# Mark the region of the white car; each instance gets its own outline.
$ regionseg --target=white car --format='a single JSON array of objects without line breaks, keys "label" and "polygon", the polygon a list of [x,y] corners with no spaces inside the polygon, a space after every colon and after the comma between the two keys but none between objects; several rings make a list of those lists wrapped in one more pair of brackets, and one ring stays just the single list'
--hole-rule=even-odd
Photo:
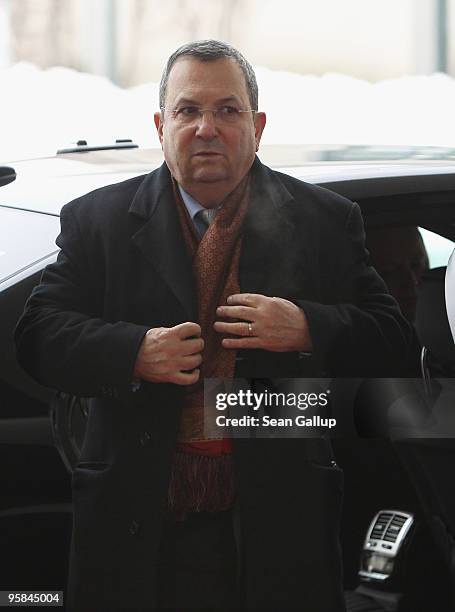
[{"label": "white car", "polygon": [[[75,463],[84,428],[84,408],[76,398],[55,398],[55,391],[38,386],[18,367],[14,356],[13,331],[28,296],[39,280],[44,267],[55,260],[58,250],[54,242],[59,230],[59,211],[66,202],[94,189],[150,172],[163,162],[160,149],[142,150],[125,141],[110,147],[91,147],[84,144],[50,158],[7,162],[0,170],[0,259],[0,463],[5,467],[0,472],[0,546],[8,567],[0,573],[0,590],[64,590],[71,523],[70,472]],[[423,442],[418,437],[405,442],[374,438],[387,432],[387,423],[376,432],[374,419],[359,426],[366,438],[355,438],[358,422],[354,416],[348,436],[333,441],[337,460],[345,472],[345,507],[342,531],[347,609],[449,612],[450,592],[454,592],[455,578],[452,560],[455,556],[455,435]],[[277,170],[333,190],[358,202],[363,212],[367,233],[379,227],[412,226],[419,227],[428,255],[430,285],[440,291],[442,275],[455,245],[455,150],[334,146],[325,148],[272,146],[261,149],[260,160]],[[455,374],[455,355],[444,344],[443,312],[433,316],[419,315],[427,324],[420,340],[426,347],[422,367],[425,403]],[[366,415],[377,400],[377,396],[361,409]],[[414,400],[405,405],[412,413],[417,404]],[[55,408],[49,418],[49,405]],[[436,301],[430,296],[431,308]]]}]

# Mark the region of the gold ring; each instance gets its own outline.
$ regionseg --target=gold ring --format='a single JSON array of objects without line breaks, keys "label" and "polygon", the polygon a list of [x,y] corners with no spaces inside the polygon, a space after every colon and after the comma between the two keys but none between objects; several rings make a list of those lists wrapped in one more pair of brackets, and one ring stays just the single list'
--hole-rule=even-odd
[{"label": "gold ring", "polygon": [[251,336],[253,335],[252,324],[251,322],[248,322],[248,335]]}]

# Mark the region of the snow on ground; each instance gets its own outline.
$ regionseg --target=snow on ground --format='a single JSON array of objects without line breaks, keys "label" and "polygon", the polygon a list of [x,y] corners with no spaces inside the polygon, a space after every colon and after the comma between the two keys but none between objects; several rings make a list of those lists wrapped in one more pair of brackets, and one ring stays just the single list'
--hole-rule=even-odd
[{"label": "snow on ground", "polygon": [[[319,77],[272,70],[262,67],[256,67],[260,96],[260,109],[267,112],[268,120],[263,139],[264,144],[368,144],[429,145],[455,146],[455,123],[452,119],[455,102],[455,80],[447,75],[413,76],[373,83],[338,74],[327,74]],[[159,147],[152,115],[158,106],[158,84],[150,83],[124,90],[118,87],[105,78],[58,67],[42,70],[31,64],[19,63],[0,71],[0,162],[39,155],[50,155],[82,138],[93,144],[111,143],[117,138],[132,138],[139,146]]]}]

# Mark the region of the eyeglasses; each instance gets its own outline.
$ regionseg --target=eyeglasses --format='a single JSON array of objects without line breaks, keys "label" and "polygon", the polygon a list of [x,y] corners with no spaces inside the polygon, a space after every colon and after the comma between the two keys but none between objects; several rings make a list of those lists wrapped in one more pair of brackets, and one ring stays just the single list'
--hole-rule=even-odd
[{"label": "eyeglasses", "polygon": [[226,105],[215,108],[208,108],[204,109],[196,106],[185,106],[174,109],[161,108],[161,112],[169,111],[172,117],[181,125],[191,125],[202,119],[204,112],[211,112],[216,123],[221,124],[228,124],[230,125],[238,123],[242,120],[243,113],[255,113],[256,111],[252,109],[243,110],[230,105]]}]

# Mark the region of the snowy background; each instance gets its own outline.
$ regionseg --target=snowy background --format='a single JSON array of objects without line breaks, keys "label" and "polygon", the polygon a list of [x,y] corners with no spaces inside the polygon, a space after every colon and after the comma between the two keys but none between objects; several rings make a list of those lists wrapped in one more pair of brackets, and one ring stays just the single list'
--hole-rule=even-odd
[{"label": "snowy background", "polygon": [[[255,66],[260,95],[260,110],[267,112],[268,122],[263,137],[263,144],[335,144],[455,145],[455,78],[439,72],[429,76],[411,76],[373,82],[339,74],[325,74],[321,76],[302,75]],[[152,116],[158,105],[158,83],[148,83],[126,89],[119,88],[106,78],[61,67],[42,69],[24,61],[0,70],[0,162],[44,155],[53,155],[58,149],[84,139],[93,144],[110,144],[117,138],[130,138],[141,147],[159,147]]]}]

